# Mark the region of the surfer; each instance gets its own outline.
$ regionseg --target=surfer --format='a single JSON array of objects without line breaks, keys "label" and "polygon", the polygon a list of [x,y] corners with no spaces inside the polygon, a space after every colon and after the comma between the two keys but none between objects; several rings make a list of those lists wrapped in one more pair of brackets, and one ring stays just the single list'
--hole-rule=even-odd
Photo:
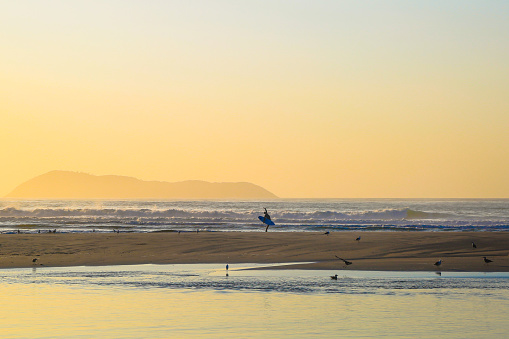
[{"label": "surfer", "polygon": [[271,220],[270,215],[268,213],[266,208],[264,208],[265,212],[264,210],[264,218],[269,219],[267,220]]},{"label": "surfer", "polygon": [[[266,208],[264,208],[265,212],[264,210],[264,218],[268,220],[271,220],[270,215],[268,213]],[[269,224],[267,224],[265,232],[267,232],[269,227]]]}]

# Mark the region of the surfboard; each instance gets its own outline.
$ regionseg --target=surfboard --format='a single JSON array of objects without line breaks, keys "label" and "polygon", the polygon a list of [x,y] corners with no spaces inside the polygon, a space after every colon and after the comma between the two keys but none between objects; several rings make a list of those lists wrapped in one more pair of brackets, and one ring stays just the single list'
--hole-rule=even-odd
[{"label": "surfboard", "polygon": [[259,215],[258,219],[267,225],[272,226],[276,225],[275,224],[275,223],[269,219],[264,218],[266,217],[260,216]]}]

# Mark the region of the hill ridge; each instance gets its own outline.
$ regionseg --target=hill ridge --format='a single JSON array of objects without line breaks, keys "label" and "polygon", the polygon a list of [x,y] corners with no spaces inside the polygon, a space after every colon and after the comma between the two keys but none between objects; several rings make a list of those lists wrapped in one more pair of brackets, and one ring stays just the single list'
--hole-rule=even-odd
[{"label": "hill ridge", "polygon": [[9,198],[71,199],[148,199],[152,198],[169,199],[266,199],[277,198],[277,196],[260,186],[247,182],[209,182],[201,180],[189,180],[177,182],[153,181],[146,181],[132,177],[116,175],[105,175],[99,176],[81,172],[54,170],[28,180],[20,185],[4,197]]}]

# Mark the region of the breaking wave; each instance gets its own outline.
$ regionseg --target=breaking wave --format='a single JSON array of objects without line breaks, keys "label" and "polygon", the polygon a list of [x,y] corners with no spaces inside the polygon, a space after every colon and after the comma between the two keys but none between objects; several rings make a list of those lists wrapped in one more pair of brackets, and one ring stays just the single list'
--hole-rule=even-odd
[{"label": "breaking wave", "polygon": [[[50,208],[28,210],[9,207],[0,209],[0,217],[32,217],[41,218],[64,217],[94,217],[117,218],[147,217],[168,218],[218,218],[238,220],[239,219],[251,219],[260,214],[259,211],[247,211],[243,212],[231,211],[200,211],[173,209],[160,210],[144,209],[112,209],[108,208],[100,209],[79,208],[75,209],[63,208],[58,208],[54,209]],[[446,214],[438,213],[431,213],[404,208],[405,209],[391,209],[371,211],[353,212],[322,211],[304,212],[294,212],[290,211],[274,212],[273,217],[286,220],[357,220],[389,220],[412,219],[431,219],[448,217]]]},{"label": "breaking wave", "polygon": [[[208,201],[178,202],[113,201],[105,202],[77,201],[25,201],[0,203],[0,232],[14,232],[21,230],[28,232],[37,232],[41,230],[57,229],[63,232],[110,231],[114,229],[130,232],[156,232],[179,231],[259,231],[263,226],[257,218],[261,213],[263,205],[259,202]],[[438,201],[424,202],[410,202],[411,207],[404,206],[408,201],[385,202],[331,201],[284,201],[269,203],[271,218],[276,224],[271,231],[318,231],[363,230],[406,230],[410,231],[433,230],[446,231],[483,230],[509,230],[509,218],[506,213],[507,207],[506,201],[493,203],[477,202],[474,207],[472,202],[453,202],[449,204]],[[376,208],[391,205],[398,208]]]}]

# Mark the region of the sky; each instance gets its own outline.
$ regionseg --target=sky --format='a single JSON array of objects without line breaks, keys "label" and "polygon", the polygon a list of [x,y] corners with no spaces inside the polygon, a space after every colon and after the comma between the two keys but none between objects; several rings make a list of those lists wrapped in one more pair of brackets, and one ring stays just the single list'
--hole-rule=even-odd
[{"label": "sky", "polygon": [[82,1],[0,1],[0,196],[4,196],[22,182],[52,170],[68,170],[100,175],[114,174],[161,181],[204,180],[214,182],[252,182],[283,198],[509,198],[509,1],[318,1],[282,0]]}]

